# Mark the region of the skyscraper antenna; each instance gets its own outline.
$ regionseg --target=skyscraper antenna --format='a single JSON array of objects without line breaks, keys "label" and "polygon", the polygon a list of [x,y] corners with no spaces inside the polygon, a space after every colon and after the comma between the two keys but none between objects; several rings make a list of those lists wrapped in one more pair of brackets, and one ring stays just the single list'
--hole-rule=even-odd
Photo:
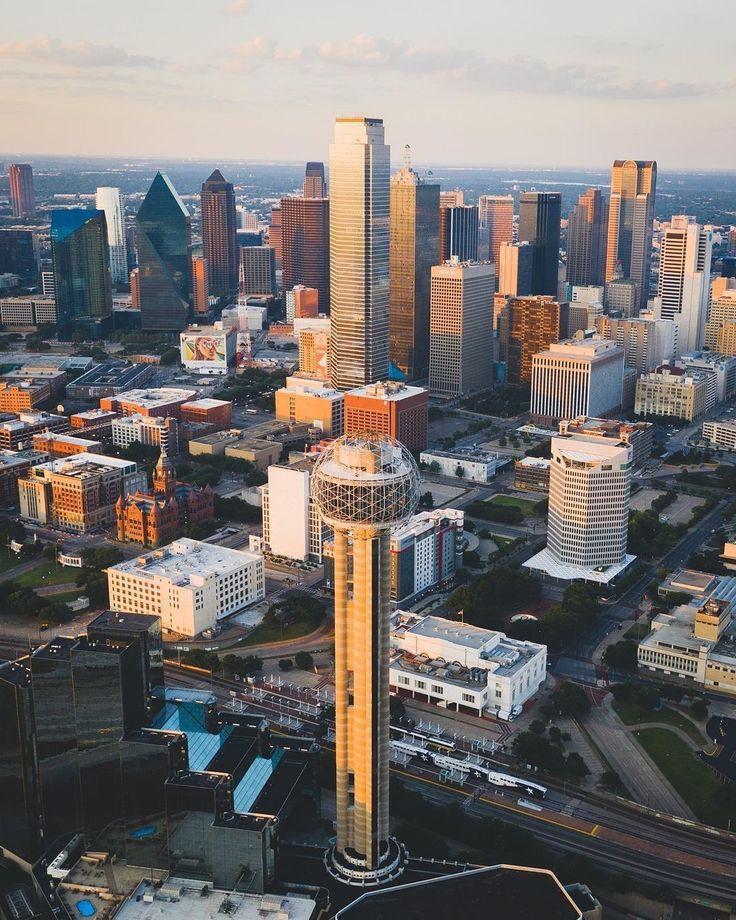
[{"label": "skyscraper antenna", "polygon": [[404,149],[404,167],[410,170],[411,166],[411,148],[409,144],[405,144]]}]

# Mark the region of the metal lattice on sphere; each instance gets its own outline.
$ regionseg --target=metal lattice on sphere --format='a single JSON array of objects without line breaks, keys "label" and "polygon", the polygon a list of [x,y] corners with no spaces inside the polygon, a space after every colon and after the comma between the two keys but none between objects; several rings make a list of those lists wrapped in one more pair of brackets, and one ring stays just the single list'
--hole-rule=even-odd
[{"label": "metal lattice on sphere", "polygon": [[419,496],[420,474],[411,453],[396,440],[386,436],[367,434],[341,437],[331,443],[320,455],[315,464],[311,479],[312,496],[325,520],[330,526],[341,528],[363,525],[384,529],[392,527],[408,519],[416,509]]}]

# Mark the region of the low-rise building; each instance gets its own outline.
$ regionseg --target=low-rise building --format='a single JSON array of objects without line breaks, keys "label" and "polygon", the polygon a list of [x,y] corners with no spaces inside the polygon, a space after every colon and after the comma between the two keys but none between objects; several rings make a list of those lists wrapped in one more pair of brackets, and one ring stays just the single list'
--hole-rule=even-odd
[{"label": "low-rise building", "polygon": [[57,320],[56,303],[54,297],[24,296],[17,297],[6,297],[0,298],[0,323],[7,327],[32,327],[47,323],[56,324]]},{"label": "low-rise building", "polygon": [[344,422],[344,408],[345,394],[341,391],[332,388],[318,380],[294,376],[287,377],[286,386],[276,391],[275,398],[275,417],[279,420],[291,423],[305,423],[317,429],[326,437],[335,438],[343,434]]},{"label": "low-rise building", "polygon": [[51,384],[47,381],[20,380],[16,381],[0,382],[0,412],[6,412],[23,413],[31,411],[51,398],[52,393]]},{"label": "low-rise building", "polygon": [[127,416],[117,417],[111,422],[111,435],[113,444],[121,448],[125,448],[136,442],[140,444],[164,449],[171,456],[176,456],[179,452],[178,421],[171,417],[147,416],[135,414]]},{"label": "low-rise building", "polygon": [[29,469],[18,482],[20,511],[21,517],[39,524],[48,524],[77,533],[92,532],[112,525],[115,521],[117,500],[132,492],[143,491],[148,486],[145,470],[138,470],[136,462],[95,454],[81,453],[69,457],[40,464]]},{"label": "low-rise building", "polygon": [[506,458],[501,458],[499,454],[477,449],[466,448],[459,448],[453,451],[446,451],[435,449],[423,450],[420,455],[420,461],[428,467],[430,471],[473,481],[486,482],[493,478],[500,466],[507,462]]},{"label": "low-rise building", "polygon": [[155,376],[155,367],[147,364],[132,364],[126,361],[107,361],[94,366],[67,386],[67,394],[73,398],[82,398],[99,399],[112,396],[139,387]]},{"label": "low-rise building", "polygon": [[218,322],[211,326],[192,325],[180,334],[180,355],[182,365],[189,371],[200,374],[208,374],[227,375],[229,367],[235,362],[237,330],[231,326]]},{"label": "low-rise building", "polygon": [[31,446],[33,435],[44,432],[63,432],[69,430],[69,420],[65,416],[52,414],[44,412],[24,412],[15,417],[7,418],[0,423],[0,449],[9,450],[15,450]]},{"label": "low-rise building", "polygon": [[730,450],[736,450],[736,422],[730,421],[704,421],[702,431],[703,439],[709,442],[709,444],[716,448]]},{"label": "low-rise building", "polygon": [[18,370],[12,370],[2,375],[1,382],[11,385],[29,382],[33,384],[48,383],[52,397],[61,396],[65,389],[68,377],[65,371],[55,366],[31,365],[29,364]]},{"label": "low-rise building", "polygon": [[225,456],[249,462],[264,472],[269,466],[278,462],[282,453],[282,444],[275,441],[244,437],[232,444],[226,446],[224,452]]},{"label": "low-rise building", "polygon": [[513,489],[545,493],[549,492],[550,472],[550,459],[531,457],[525,457],[515,462]]},{"label": "low-rise building", "polygon": [[30,468],[46,461],[48,457],[46,453],[35,450],[26,450],[20,451],[0,449],[0,507],[17,504],[19,499],[18,480]]},{"label": "low-rise building", "polygon": [[413,451],[423,451],[427,445],[428,405],[428,391],[422,388],[392,381],[387,381],[363,386],[344,393],[344,430],[346,435],[355,435],[367,432],[386,435],[394,438]]},{"label": "low-rise building", "polygon": [[47,453],[50,459],[54,459],[82,453],[95,454],[102,454],[102,445],[98,442],[90,439],[77,437],[71,435],[51,432],[42,432],[33,435],[32,443],[35,450]]},{"label": "low-rise building", "polygon": [[84,431],[86,435],[94,434],[95,438],[107,440],[111,439],[111,431],[112,421],[119,417],[119,413],[98,408],[87,410],[73,414],[69,417],[68,421],[73,431]]},{"label": "low-rise building", "polygon": [[708,394],[708,376],[702,372],[686,373],[684,369],[673,366],[665,365],[653,372],[640,377],[636,386],[635,414],[643,416],[655,416],[679,418],[691,422],[703,416],[706,410]]},{"label": "low-rise building", "polygon": [[684,354],[678,363],[688,373],[701,373],[706,375],[708,386],[706,400],[706,411],[712,408],[718,403],[730,398],[736,391],[736,357],[723,355],[705,351]]},{"label": "low-rise building", "polygon": [[414,515],[405,523],[391,531],[390,546],[391,585],[390,590],[391,601],[395,604],[412,604],[431,591],[448,586],[453,582],[457,568],[462,561],[464,514],[462,510],[448,508],[422,512]]},{"label": "low-rise building", "polygon": [[559,434],[585,440],[602,439],[609,443],[622,442],[632,447],[632,463],[635,468],[643,465],[645,461],[651,457],[653,446],[653,437],[654,427],[652,423],[644,421],[631,422],[583,416],[560,421],[558,426]]},{"label": "low-rise building", "polygon": [[212,426],[212,430],[219,430],[230,426],[232,419],[232,401],[206,397],[182,404],[180,412],[181,421],[197,424],[207,424]]},{"label": "low-rise building", "polygon": [[[146,416],[157,416],[161,417],[172,416],[179,419],[182,405],[194,399],[197,395],[195,390],[189,389],[161,387],[163,388],[135,389],[100,399],[100,409],[127,415],[139,414]],[[142,364],[135,367],[148,367]]]},{"label": "low-rise building", "polygon": [[736,636],[732,621],[732,607],[736,594],[736,578],[723,578],[714,591],[705,599],[697,599],[676,608],[671,612],[658,614],[651,623],[652,630],[638,645],[638,660],[641,667],[670,676],[678,677],[707,689],[713,689],[723,693],[736,693]]},{"label": "low-rise building", "polygon": [[497,714],[504,718],[517,715],[546,679],[547,646],[531,642],[511,639],[500,632],[481,628],[434,616],[425,616],[399,610],[392,614],[390,640],[391,647],[390,682],[392,692],[453,710],[481,716],[485,713]]},{"label": "low-rise building", "polygon": [[111,610],[152,614],[161,616],[162,628],[184,636],[193,636],[215,626],[218,621],[264,598],[265,594],[264,560],[260,555],[183,538],[166,546],[111,567],[107,571]]}]

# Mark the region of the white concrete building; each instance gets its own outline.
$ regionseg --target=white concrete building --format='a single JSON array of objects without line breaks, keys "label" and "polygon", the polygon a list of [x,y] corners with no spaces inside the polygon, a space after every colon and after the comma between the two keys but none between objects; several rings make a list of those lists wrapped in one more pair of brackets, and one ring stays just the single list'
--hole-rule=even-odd
[{"label": "white concrete building", "polygon": [[547,547],[523,564],[528,568],[556,581],[582,580],[607,585],[632,562],[634,557],[626,554],[632,462],[632,448],[623,442],[611,443],[583,439],[556,437],[551,442],[551,458]]},{"label": "white concrete building", "polygon": [[486,482],[493,478],[497,470],[504,460],[498,454],[476,449],[464,448],[459,448],[453,451],[446,451],[435,449],[429,449],[421,452],[420,461],[425,464],[433,471],[445,475],[473,481]]},{"label": "white concrete building", "polygon": [[682,368],[674,366],[664,365],[653,372],[640,377],[636,384],[635,415],[681,418],[691,422],[705,414],[708,401],[709,376],[702,372],[688,373]]},{"label": "white concrete building", "polygon": [[228,548],[186,538],[181,538],[166,546],[111,567],[107,571],[111,610],[159,615],[164,629],[185,636],[194,636],[216,625],[218,621],[265,597],[264,559],[261,555]]},{"label": "white concrete building", "polygon": [[708,384],[706,399],[706,411],[712,408],[718,403],[730,398],[736,391],[736,357],[723,355],[707,351],[699,351],[683,355],[678,364],[684,368],[687,373],[698,373],[705,374]]},{"label": "white concrete building", "polygon": [[312,559],[321,562],[323,542],[330,537],[330,528],[324,523],[316,505],[311,499],[310,484],[314,460],[305,458],[287,466],[275,465],[268,466],[268,484],[261,487],[263,522],[263,544],[271,554],[302,561]]},{"label": "white concrete building", "polygon": [[114,445],[124,448],[135,442],[149,446],[164,447],[169,456],[176,456],[179,451],[178,422],[174,417],[145,416],[138,414],[113,419],[111,424],[112,440]]},{"label": "white concrete building", "polygon": [[391,590],[391,601],[396,604],[410,604],[432,590],[448,584],[454,579],[457,566],[462,557],[462,540],[464,528],[464,511],[456,509],[440,508],[415,514],[404,524],[392,530],[390,538]]},{"label": "white concrete building", "polygon": [[508,718],[518,714],[526,701],[535,695],[546,678],[547,646],[531,642],[508,639],[504,633],[463,624],[434,616],[425,616],[399,610],[392,615],[390,640],[391,648],[390,679],[391,690],[399,695],[432,703],[444,708],[481,715],[485,712]]},{"label": "white concrete building", "polygon": [[549,424],[582,415],[598,417],[609,415],[621,408],[623,395],[624,351],[614,343],[597,337],[586,339],[582,337],[550,345],[547,350],[535,354],[532,359],[531,416],[534,421]]},{"label": "white concrete building", "polygon": [[593,305],[598,304],[603,304],[605,292],[605,287],[601,285],[571,285],[569,287],[569,295],[566,299],[571,303],[577,303]]},{"label": "white concrete building", "polygon": [[661,240],[660,253],[660,267],[657,294],[661,302],[661,318],[675,320],[679,328],[678,343],[682,353],[702,348],[710,296],[710,276],[713,232],[712,227],[699,225],[691,215],[674,215],[672,219],[670,228],[665,230]]}]

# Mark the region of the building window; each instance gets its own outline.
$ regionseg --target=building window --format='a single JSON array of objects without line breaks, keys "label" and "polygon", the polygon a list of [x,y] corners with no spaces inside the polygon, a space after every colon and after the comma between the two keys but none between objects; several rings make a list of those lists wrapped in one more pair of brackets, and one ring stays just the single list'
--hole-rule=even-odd
[{"label": "building window", "polygon": [[418,689],[422,689],[423,691],[426,687],[426,682],[421,680],[416,680],[415,683],[415,687]]},{"label": "building window", "polygon": [[440,685],[434,684],[433,683],[431,688],[433,693],[440,695],[444,695],[444,688]]},{"label": "building window", "polygon": [[475,698],[474,694],[464,693],[462,695],[462,701],[464,702],[471,703],[475,703]]}]

